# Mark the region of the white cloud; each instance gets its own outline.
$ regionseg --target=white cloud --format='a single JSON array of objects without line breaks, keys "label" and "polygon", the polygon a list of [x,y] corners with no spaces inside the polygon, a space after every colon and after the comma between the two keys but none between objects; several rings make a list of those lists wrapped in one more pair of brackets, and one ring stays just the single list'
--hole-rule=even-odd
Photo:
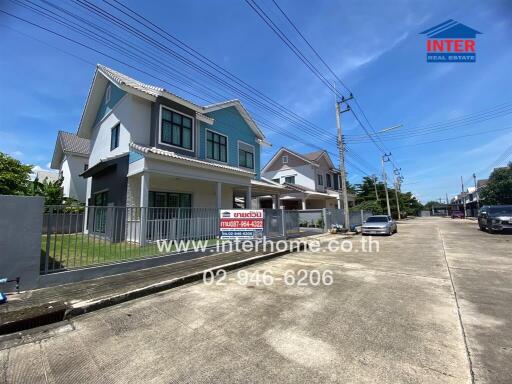
[{"label": "white cloud", "polygon": [[11,156],[16,157],[14,158],[19,158],[24,156],[24,153],[18,150],[11,152]]}]

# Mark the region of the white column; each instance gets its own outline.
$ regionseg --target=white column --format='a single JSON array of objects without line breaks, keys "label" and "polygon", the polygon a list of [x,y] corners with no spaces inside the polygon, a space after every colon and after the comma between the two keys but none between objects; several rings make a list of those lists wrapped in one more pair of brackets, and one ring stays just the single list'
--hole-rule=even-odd
[{"label": "white column", "polygon": [[140,205],[141,209],[140,214],[140,245],[146,245],[147,229],[147,213],[149,202],[149,191],[150,175],[147,173],[142,173],[141,177],[140,186],[141,187],[140,194]]},{"label": "white column", "polygon": [[306,210],[306,200],[304,197],[302,200],[302,209],[305,210]]},{"label": "white column", "polygon": [[222,183],[218,182],[216,184],[216,207],[217,209],[221,209],[222,207]]},{"label": "white column", "polygon": [[248,186],[246,191],[245,202],[245,209],[251,209],[252,207],[252,187],[250,186]]},{"label": "white column", "polygon": [[278,207],[279,199],[279,195],[275,194],[277,195],[272,195],[272,209],[277,209]]}]

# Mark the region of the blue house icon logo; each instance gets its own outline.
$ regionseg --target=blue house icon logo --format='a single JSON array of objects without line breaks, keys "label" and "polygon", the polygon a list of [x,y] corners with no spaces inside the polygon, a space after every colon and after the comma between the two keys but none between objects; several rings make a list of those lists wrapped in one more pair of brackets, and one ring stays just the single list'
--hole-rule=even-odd
[{"label": "blue house icon logo", "polygon": [[480,32],[454,20],[451,19],[419,33],[427,36],[427,62],[476,62],[476,37]]}]

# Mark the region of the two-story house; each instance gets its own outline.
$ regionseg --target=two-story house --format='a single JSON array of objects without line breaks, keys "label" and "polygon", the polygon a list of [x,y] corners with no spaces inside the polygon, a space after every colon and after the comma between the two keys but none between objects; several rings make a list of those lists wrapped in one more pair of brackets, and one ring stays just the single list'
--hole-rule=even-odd
[{"label": "two-story house", "polygon": [[255,197],[265,194],[278,195],[284,187],[260,179],[260,147],[267,144],[264,135],[239,100],[231,100],[211,105],[201,106],[180,97],[162,88],[143,83],[102,65],[98,65],[95,72],[76,136],[90,141],[90,151],[87,170],[78,173],[87,180],[85,193],[88,206],[117,206],[203,208],[232,208],[241,201],[247,209]]},{"label": "two-story house", "polygon": [[[286,209],[304,209],[335,208],[339,207],[340,173],[333,164],[329,155],[325,150],[301,154],[284,147],[279,149],[262,170],[262,176],[276,183],[287,186],[289,192],[280,195],[280,206]],[[349,194],[349,206],[353,206],[356,198]],[[263,206],[268,204],[264,197],[260,199]]]},{"label": "two-story house", "polygon": [[89,161],[90,149],[90,140],[68,132],[59,131],[57,137],[50,168],[59,170],[60,176],[62,179],[63,195],[77,200],[81,202],[85,202],[87,197],[86,195],[87,185],[86,179],[80,176],[81,173],[87,170]]}]

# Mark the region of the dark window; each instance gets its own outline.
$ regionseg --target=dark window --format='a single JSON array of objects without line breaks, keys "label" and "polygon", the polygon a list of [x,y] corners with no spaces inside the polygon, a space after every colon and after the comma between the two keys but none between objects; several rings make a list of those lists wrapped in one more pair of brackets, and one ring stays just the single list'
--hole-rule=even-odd
[{"label": "dark window", "polygon": [[240,148],[239,151],[239,166],[246,168],[253,169],[254,169],[254,157],[253,153]]},{"label": "dark window", "polygon": [[280,183],[280,178],[276,178],[272,179],[272,181],[276,183]]},{"label": "dark window", "polygon": [[207,131],[207,158],[210,159],[223,162],[227,162],[227,137],[213,132],[208,130]]},{"label": "dark window", "polygon": [[289,176],[285,177],[285,183],[294,184],[295,184],[295,176]]},{"label": "dark window", "polygon": [[190,208],[192,204],[192,195],[187,193],[161,192],[149,191],[149,207],[157,207],[178,208],[176,207],[185,208]]},{"label": "dark window", "polygon": [[319,174],[317,175],[318,179],[318,185],[323,185],[323,175]]},{"label": "dark window", "polygon": [[161,142],[167,144],[187,149],[192,149],[192,119],[173,111],[163,108],[162,109],[161,132]]},{"label": "dark window", "polygon": [[332,187],[331,176],[330,174],[326,174],[326,186],[327,188],[331,188]]},{"label": "dark window", "polygon": [[84,164],[84,166],[83,170],[86,171],[88,168],[88,164]]},{"label": "dark window", "polygon": [[334,189],[337,190],[339,189],[339,175],[335,174],[333,178],[334,182]]},{"label": "dark window", "polygon": [[118,147],[119,145],[120,125],[121,124],[118,124],[112,128],[111,131],[111,143],[110,147],[111,151]]},{"label": "dark window", "polygon": [[386,216],[373,216],[371,217],[370,217],[366,220],[368,223],[377,222],[386,222],[390,221],[388,217]]}]

